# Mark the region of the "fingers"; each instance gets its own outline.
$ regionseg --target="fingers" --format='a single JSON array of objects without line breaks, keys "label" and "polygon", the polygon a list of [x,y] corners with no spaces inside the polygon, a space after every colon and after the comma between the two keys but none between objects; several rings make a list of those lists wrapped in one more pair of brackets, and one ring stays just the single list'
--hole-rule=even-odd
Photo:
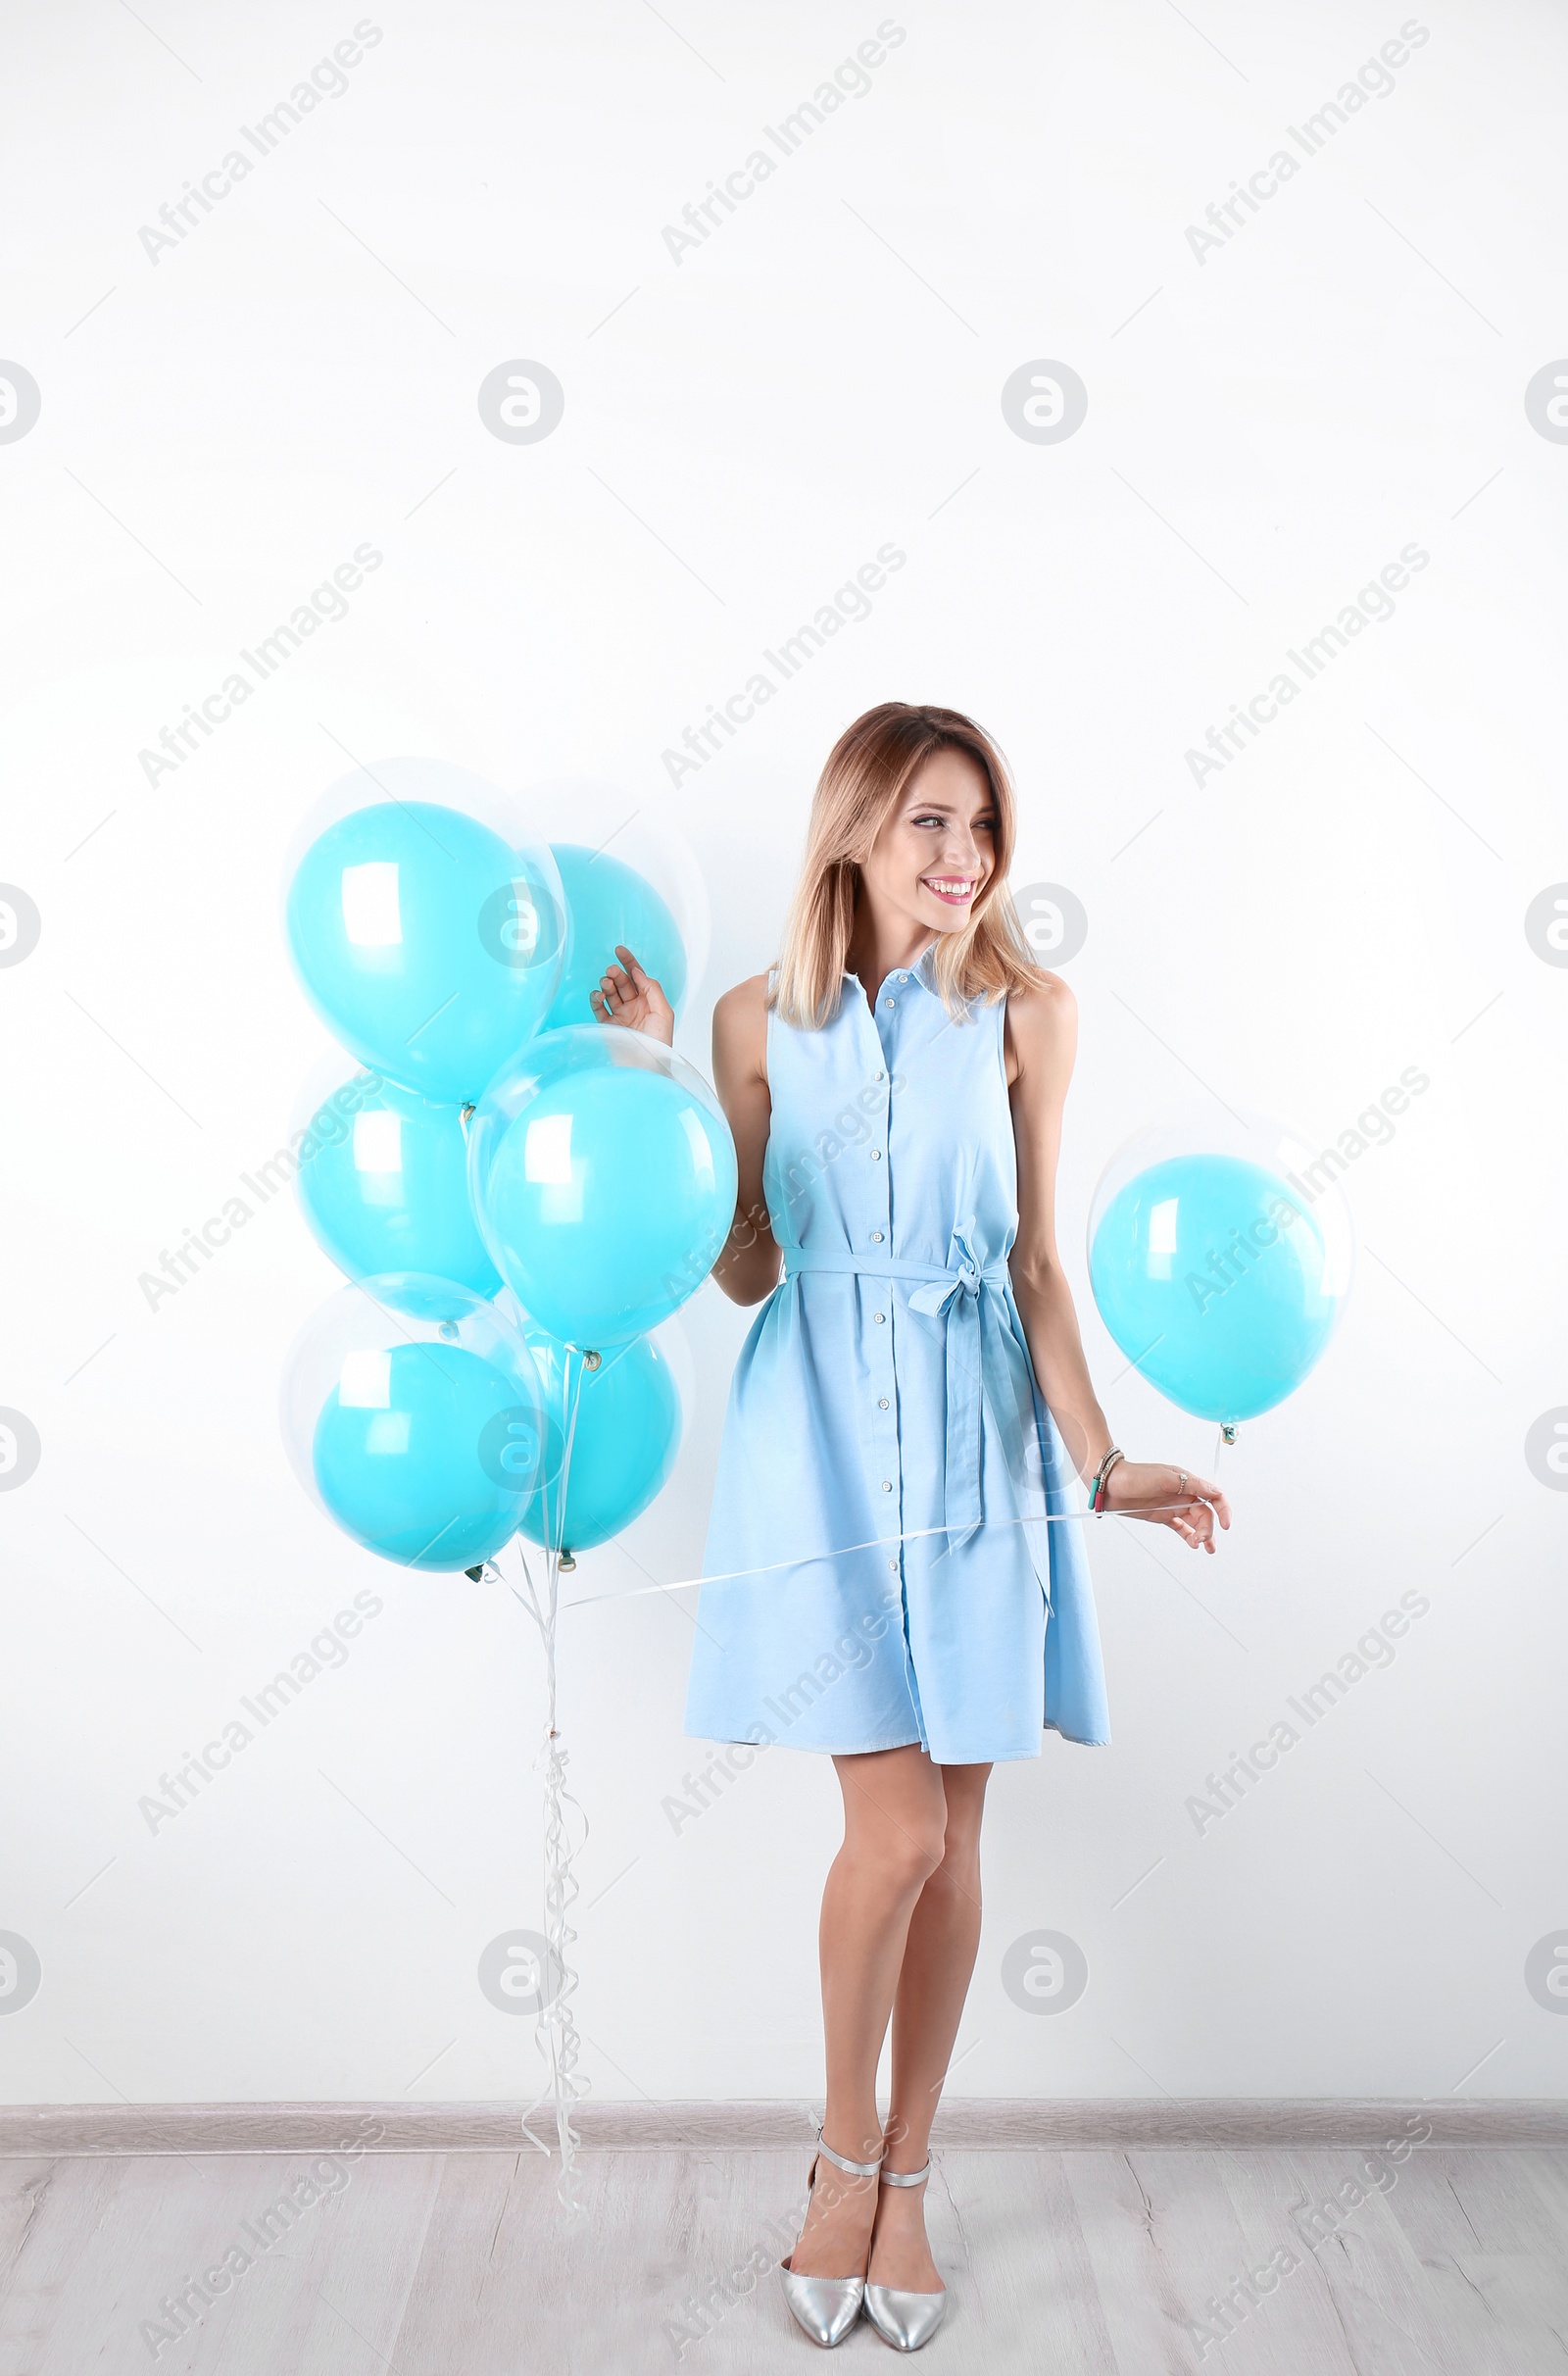
[{"label": "fingers", "polygon": [[1199,1498],[1179,1502],[1169,1512],[1165,1522],[1194,1550],[1201,1549],[1212,1555],[1215,1548],[1213,1537],[1213,1513],[1206,1502]]},{"label": "fingers", "polygon": [[616,955],[624,962],[633,990],[637,995],[647,997],[654,1012],[668,1009],[668,1003],[661,983],[648,973],[630,950],[617,944]]},{"label": "fingers", "polygon": [[[1192,1549],[1213,1554],[1215,1519],[1223,1528],[1230,1526],[1230,1507],[1224,1493],[1212,1482],[1170,1467],[1125,1470],[1120,1462],[1108,1471],[1106,1508],[1112,1514],[1144,1518],[1166,1525]],[[1119,1485],[1132,1484],[1133,1498],[1119,1507],[1107,1498]]]},{"label": "fingers", "polygon": [[[632,958],[629,970],[618,965],[609,965],[601,979],[601,985],[611,1002],[630,1006],[646,999],[651,1003],[662,998],[661,988]],[[629,958],[630,952],[620,951],[621,955]]]},{"label": "fingers", "polygon": [[591,989],[589,995],[591,1010],[600,1021],[609,1024],[621,1024],[627,1021],[630,1007],[635,1003],[629,982],[620,968],[612,966],[605,972],[597,989]]},{"label": "fingers", "polygon": [[1222,1527],[1228,1528],[1230,1523],[1230,1507],[1226,1496],[1217,1485],[1207,1480],[1189,1474],[1189,1490],[1211,1506]]}]

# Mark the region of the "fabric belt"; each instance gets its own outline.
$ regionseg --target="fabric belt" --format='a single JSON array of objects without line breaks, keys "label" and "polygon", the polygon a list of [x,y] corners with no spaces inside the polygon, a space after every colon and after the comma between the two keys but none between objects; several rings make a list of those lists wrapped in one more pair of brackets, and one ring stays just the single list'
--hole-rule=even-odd
[{"label": "fabric belt", "polygon": [[846,1249],[793,1247],[784,1249],[786,1281],[807,1270],[914,1282],[908,1309],[936,1318],[946,1314],[945,1523],[953,1550],[966,1542],[982,1522],[981,1464],[984,1396],[983,1371],[982,1288],[1004,1290],[1009,1276],[1006,1261],[981,1265],[973,1260],[960,1232],[955,1232],[954,1245],[963,1250],[964,1258],[956,1265],[869,1259]]}]

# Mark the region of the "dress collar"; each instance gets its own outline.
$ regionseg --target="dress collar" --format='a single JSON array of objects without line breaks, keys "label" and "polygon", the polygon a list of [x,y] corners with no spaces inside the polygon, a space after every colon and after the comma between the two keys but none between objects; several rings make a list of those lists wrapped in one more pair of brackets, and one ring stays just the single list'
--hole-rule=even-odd
[{"label": "dress collar", "polygon": [[[934,939],[908,968],[895,968],[885,977],[888,982],[913,982],[934,993],[936,989],[934,962],[937,943]],[[858,975],[846,968],[842,978],[844,982],[855,984],[858,990],[862,988]]]}]

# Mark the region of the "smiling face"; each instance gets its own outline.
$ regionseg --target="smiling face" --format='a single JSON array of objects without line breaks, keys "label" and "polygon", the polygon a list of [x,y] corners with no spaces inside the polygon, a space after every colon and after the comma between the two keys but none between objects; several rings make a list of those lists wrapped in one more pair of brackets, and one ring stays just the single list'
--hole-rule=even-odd
[{"label": "smiling face", "polygon": [[984,769],[965,752],[949,748],[935,752],[914,773],[894,811],[882,826],[861,870],[865,887],[878,908],[933,933],[961,931],[973,916],[975,899],[995,870],[999,820],[996,802]]}]

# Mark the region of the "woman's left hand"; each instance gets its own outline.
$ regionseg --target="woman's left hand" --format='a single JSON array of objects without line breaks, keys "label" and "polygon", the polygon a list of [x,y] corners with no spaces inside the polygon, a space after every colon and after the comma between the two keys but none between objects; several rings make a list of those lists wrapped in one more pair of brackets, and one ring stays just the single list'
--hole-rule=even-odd
[{"label": "woman's left hand", "polygon": [[1227,1530],[1230,1524],[1230,1506],[1220,1487],[1187,1470],[1163,1464],[1131,1462],[1124,1458],[1111,1465],[1096,1509],[1166,1525],[1193,1548],[1214,1553],[1214,1521]]}]

